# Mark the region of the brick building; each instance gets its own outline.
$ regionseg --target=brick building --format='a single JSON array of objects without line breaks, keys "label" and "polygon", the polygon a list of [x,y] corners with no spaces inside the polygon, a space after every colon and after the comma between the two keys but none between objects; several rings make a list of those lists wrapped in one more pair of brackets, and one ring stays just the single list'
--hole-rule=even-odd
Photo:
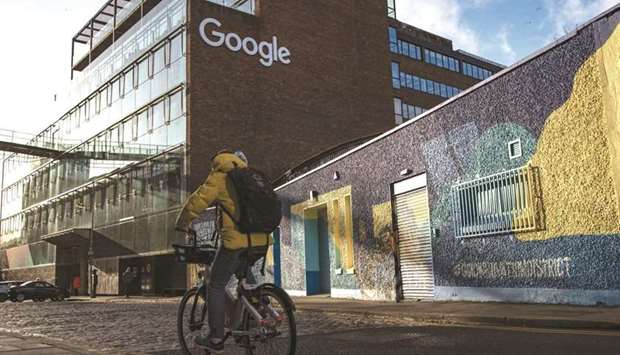
[{"label": "brick building", "polygon": [[[126,291],[118,276],[128,269],[137,272],[138,279],[129,292],[150,293],[184,288],[186,268],[174,262],[170,245],[184,238],[171,228],[187,192],[195,189],[209,172],[208,158],[224,147],[244,149],[251,161],[275,178],[285,173],[291,166],[326,149],[387,130],[433,106],[502,68],[497,65],[452,49],[450,41],[413,28],[386,16],[393,7],[382,0],[314,1],[293,2],[281,0],[244,1],[216,0],[106,0],[102,7],[73,38],[71,102],[65,113],[28,144],[44,152],[46,156],[10,155],[3,163],[0,245],[0,262],[5,279],[28,279],[39,277],[66,287],[75,275],[86,281],[89,266],[99,269],[99,292],[113,294]],[[389,76],[398,64],[399,85]],[[87,292],[88,282],[82,282],[82,292]]]}]

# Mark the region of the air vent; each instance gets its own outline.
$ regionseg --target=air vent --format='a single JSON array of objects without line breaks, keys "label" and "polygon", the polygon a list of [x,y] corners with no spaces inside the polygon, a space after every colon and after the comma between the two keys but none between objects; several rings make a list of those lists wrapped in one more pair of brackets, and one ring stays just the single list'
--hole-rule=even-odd
[{"label": "air vent", "polygon": [[520,139],[515,140],[508,143],[509,149],[509,153],[510,159],[516,159],[522,157],[522,148]]}]

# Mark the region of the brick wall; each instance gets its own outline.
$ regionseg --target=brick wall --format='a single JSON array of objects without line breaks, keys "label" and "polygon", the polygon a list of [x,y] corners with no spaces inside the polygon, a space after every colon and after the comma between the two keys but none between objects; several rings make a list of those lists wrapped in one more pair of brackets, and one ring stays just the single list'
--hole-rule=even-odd
[{"label": "brick wall", "polygon": [[[327,148],[362,136],[387,130],[393,126],[393,119],[385,2],[372,0],[360,0],[296,2],[281,0],[264,1],[259,4],[260,16],[253,16],[206,2],[190,1],[188,32],[188,88],[190,163],[191,175],[190,188],[194,188],[208,173],[208,159],[218,150],[226,147],[244,149],[253,164],[263,169],[274,178],[278,176],[297,163]],[[273,35],[278,36],[279,44],[290,49],[292,63],[288,65],[276,63],[268,69],[259,64],[259,56],[251,57],[242,52],[234,53],[223,47],[215,48],[207,46],[200,36],[198,28],[200,22],[207,17],[214,17],[223,23],[221,31],[239,33],[242,37],[251,36],[259,41],[270,40]]]}]

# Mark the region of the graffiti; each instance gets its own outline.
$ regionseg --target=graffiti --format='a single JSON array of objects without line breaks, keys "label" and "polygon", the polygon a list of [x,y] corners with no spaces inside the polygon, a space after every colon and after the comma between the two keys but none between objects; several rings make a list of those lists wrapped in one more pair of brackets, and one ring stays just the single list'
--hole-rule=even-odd
[{"label": "graffiti", "polygon": [[536,279],[551,278],[563,278],[570,277],[570,269],[571,257],[562,257],[564,258],[544,259],[538,259],[518,261],[466,263],[455,266],[453,270],[453,274],[459,277],[468,278],[487,279],[520,278]]}]

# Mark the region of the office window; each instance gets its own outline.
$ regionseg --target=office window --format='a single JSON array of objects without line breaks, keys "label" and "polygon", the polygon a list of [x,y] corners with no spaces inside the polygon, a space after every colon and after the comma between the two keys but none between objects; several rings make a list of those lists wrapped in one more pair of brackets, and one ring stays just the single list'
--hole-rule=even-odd
[{"label": "office window", "polygon": [[107,191],[108,203],[110,205],[117,205],[117,204],[119,200],[119,196],[118,185],[116,181],[110,183],[107,187]]},{"label": "office window", "polygon": [[[130,123],[131,131],[132,132],[131,139],[133,141],[137,141],[138,137],[140,136],[139,125],[139,121],[137,117],[138,116],[134,116],[128,123]],[[128,125],[125,125],[124,129],[128,129]]]},{"label": "office window", "polygon": [[147,109],[142,111],[137,115],[136,119],[137,135],[135,135],[134,139],[142,136],[149,133],[151,130],[152,132],[152,126],[149,121],[149,109]]},{"label": "office window", "polygon": [[399,53],[398,42],[397,32],[396,28],[392,27],[389,27],[388,31],[389,33],[389,37],[390,51],[394,53]]},{"label": "office window", "polygon": [[76,197],[73,201],[75,211],[75,215],[82,215],[84,211],[84,205],[83,196]]},{"label": "office window", "polygon": [[456,72],[460,72],[459,61],[456,59],[434,51],[425,48],[424,52],[425,56],[424,60],[427,63],[443,68]]},{"label": "office window", "polygon": [[152,55],[153,61],[153,73],[156,74],[158,73],[166,67],[166,48],[165,44],[154,51]]},{"label": "office window", "polygon": [[392,52],[406,56],[410,58],[420,60],[421,58],[421,48],[418,46],[403,40],[398,40],[397,37],[396,29],[390,26],[390,49]]},{"label": "office window", "polygon": [[399,63],[395,62],[391,62],[392,76],[392,80],[393,88],[398,89],[402,88],[401,87],[400,70],[400,68]]},{"label": "office window", "polygon": [[394,106],[395,118],[397,125],[403,122],[413,118],[427,111],[426,109],[413,105],[408,104],[399,98],[394,98]]},{"label": "office window", "polygon": [[123,86],[122,88],[123,96],[133,91],[134,87],[134,70],[135,69],[131,68],[123,74]]},{"label": "office window", "polygon": [[85,194],[82,201],[85,211],[89,212],[92,211],[92,196],[90,192],[86,193]]},{"label": "office window", "polygon": [[105,201],[106,196],[106,192],[104,187],[100,187],[96,192],[96,197],[95,195],[96,203],[96,207],[102,209],[105,207],[106,199]]},{"label": "office window", "polygon": [[184,33],[182,32],[174,37],[170,42],[170,63],[173,63],[183,56],[183,41]]},{"label": "office window", "polygon": [[133,131],[133,123],[134,119],[132,118],[123,123],[122,129],[123,133],[123,138],[122,143],[126,144],[131,142],[134,138]]},{"label": "office window", "polygon": [[[106,96],[102,96],[105,98],[105,106],[107,107],[111,106],[112,102],[112,90],[111,85],[108,84],[104,89],[105,95]],[[103,101],[103,98],[102,99]]]},{"label": "office window", "polygon": [[419,78],[415,76],[413,78],[413,89],[419,91],[421,89],[420,84],[420,78]]},{"label": "office window", "polygon": [[[399,84],[399,87],[403,87],[418,91],[421,91],[430,94],[440,96],[446,98],[452,97],[460,92],[460,89],[441,83],[436,82],[429,80],[417,77],[417,76],[402,72],[400,72],[398,84]],[[395,80],[392,81],[396,82]]]},{"label": "office window", "polygon": [[183,91],[181,90],[174,93],[174,94],[170,96],[170,121],[171,121],[183,115],[184,114],[183,101]]},{"label": "office window", "polygon": [[65,202],[65,216],[68,220],[69,219],[73,218],[74,212],[74,205],[73,200],[71,200]]},{"label": "office window", "polygon": [[403,122],[402,104],[402,100],[399,98],[394,98],[394,104],[395,120],[397,124],[399,124]]},{"label": "office window", "polygon": [[164,125],[166,121],[165,112],[165,104],[166,100],[162,100],[153,105],[152,111],[153,119],[153,123],[152,128],[158,128],[163,125]]},{"label": "office window", "polygon": [[481,80],[484,80],[493,75],[491,71],[466,62],[463,62],[463,71],[465,75]]},{"label": "office window", "polygon": [[148,80],[150,76],[149,71],[149,59],[150,58],[146,57],[139,62],[137,67],[138,73],[138,83],[136,84],[140,85]]},{"label": "office window", "polygon": [[110,90],[111,90],[110,96],[111,94],[111,102],[116,102],[120,97],[121,91],[120,89],[121,77],[117,77],[117,78],[113,80]]}]

